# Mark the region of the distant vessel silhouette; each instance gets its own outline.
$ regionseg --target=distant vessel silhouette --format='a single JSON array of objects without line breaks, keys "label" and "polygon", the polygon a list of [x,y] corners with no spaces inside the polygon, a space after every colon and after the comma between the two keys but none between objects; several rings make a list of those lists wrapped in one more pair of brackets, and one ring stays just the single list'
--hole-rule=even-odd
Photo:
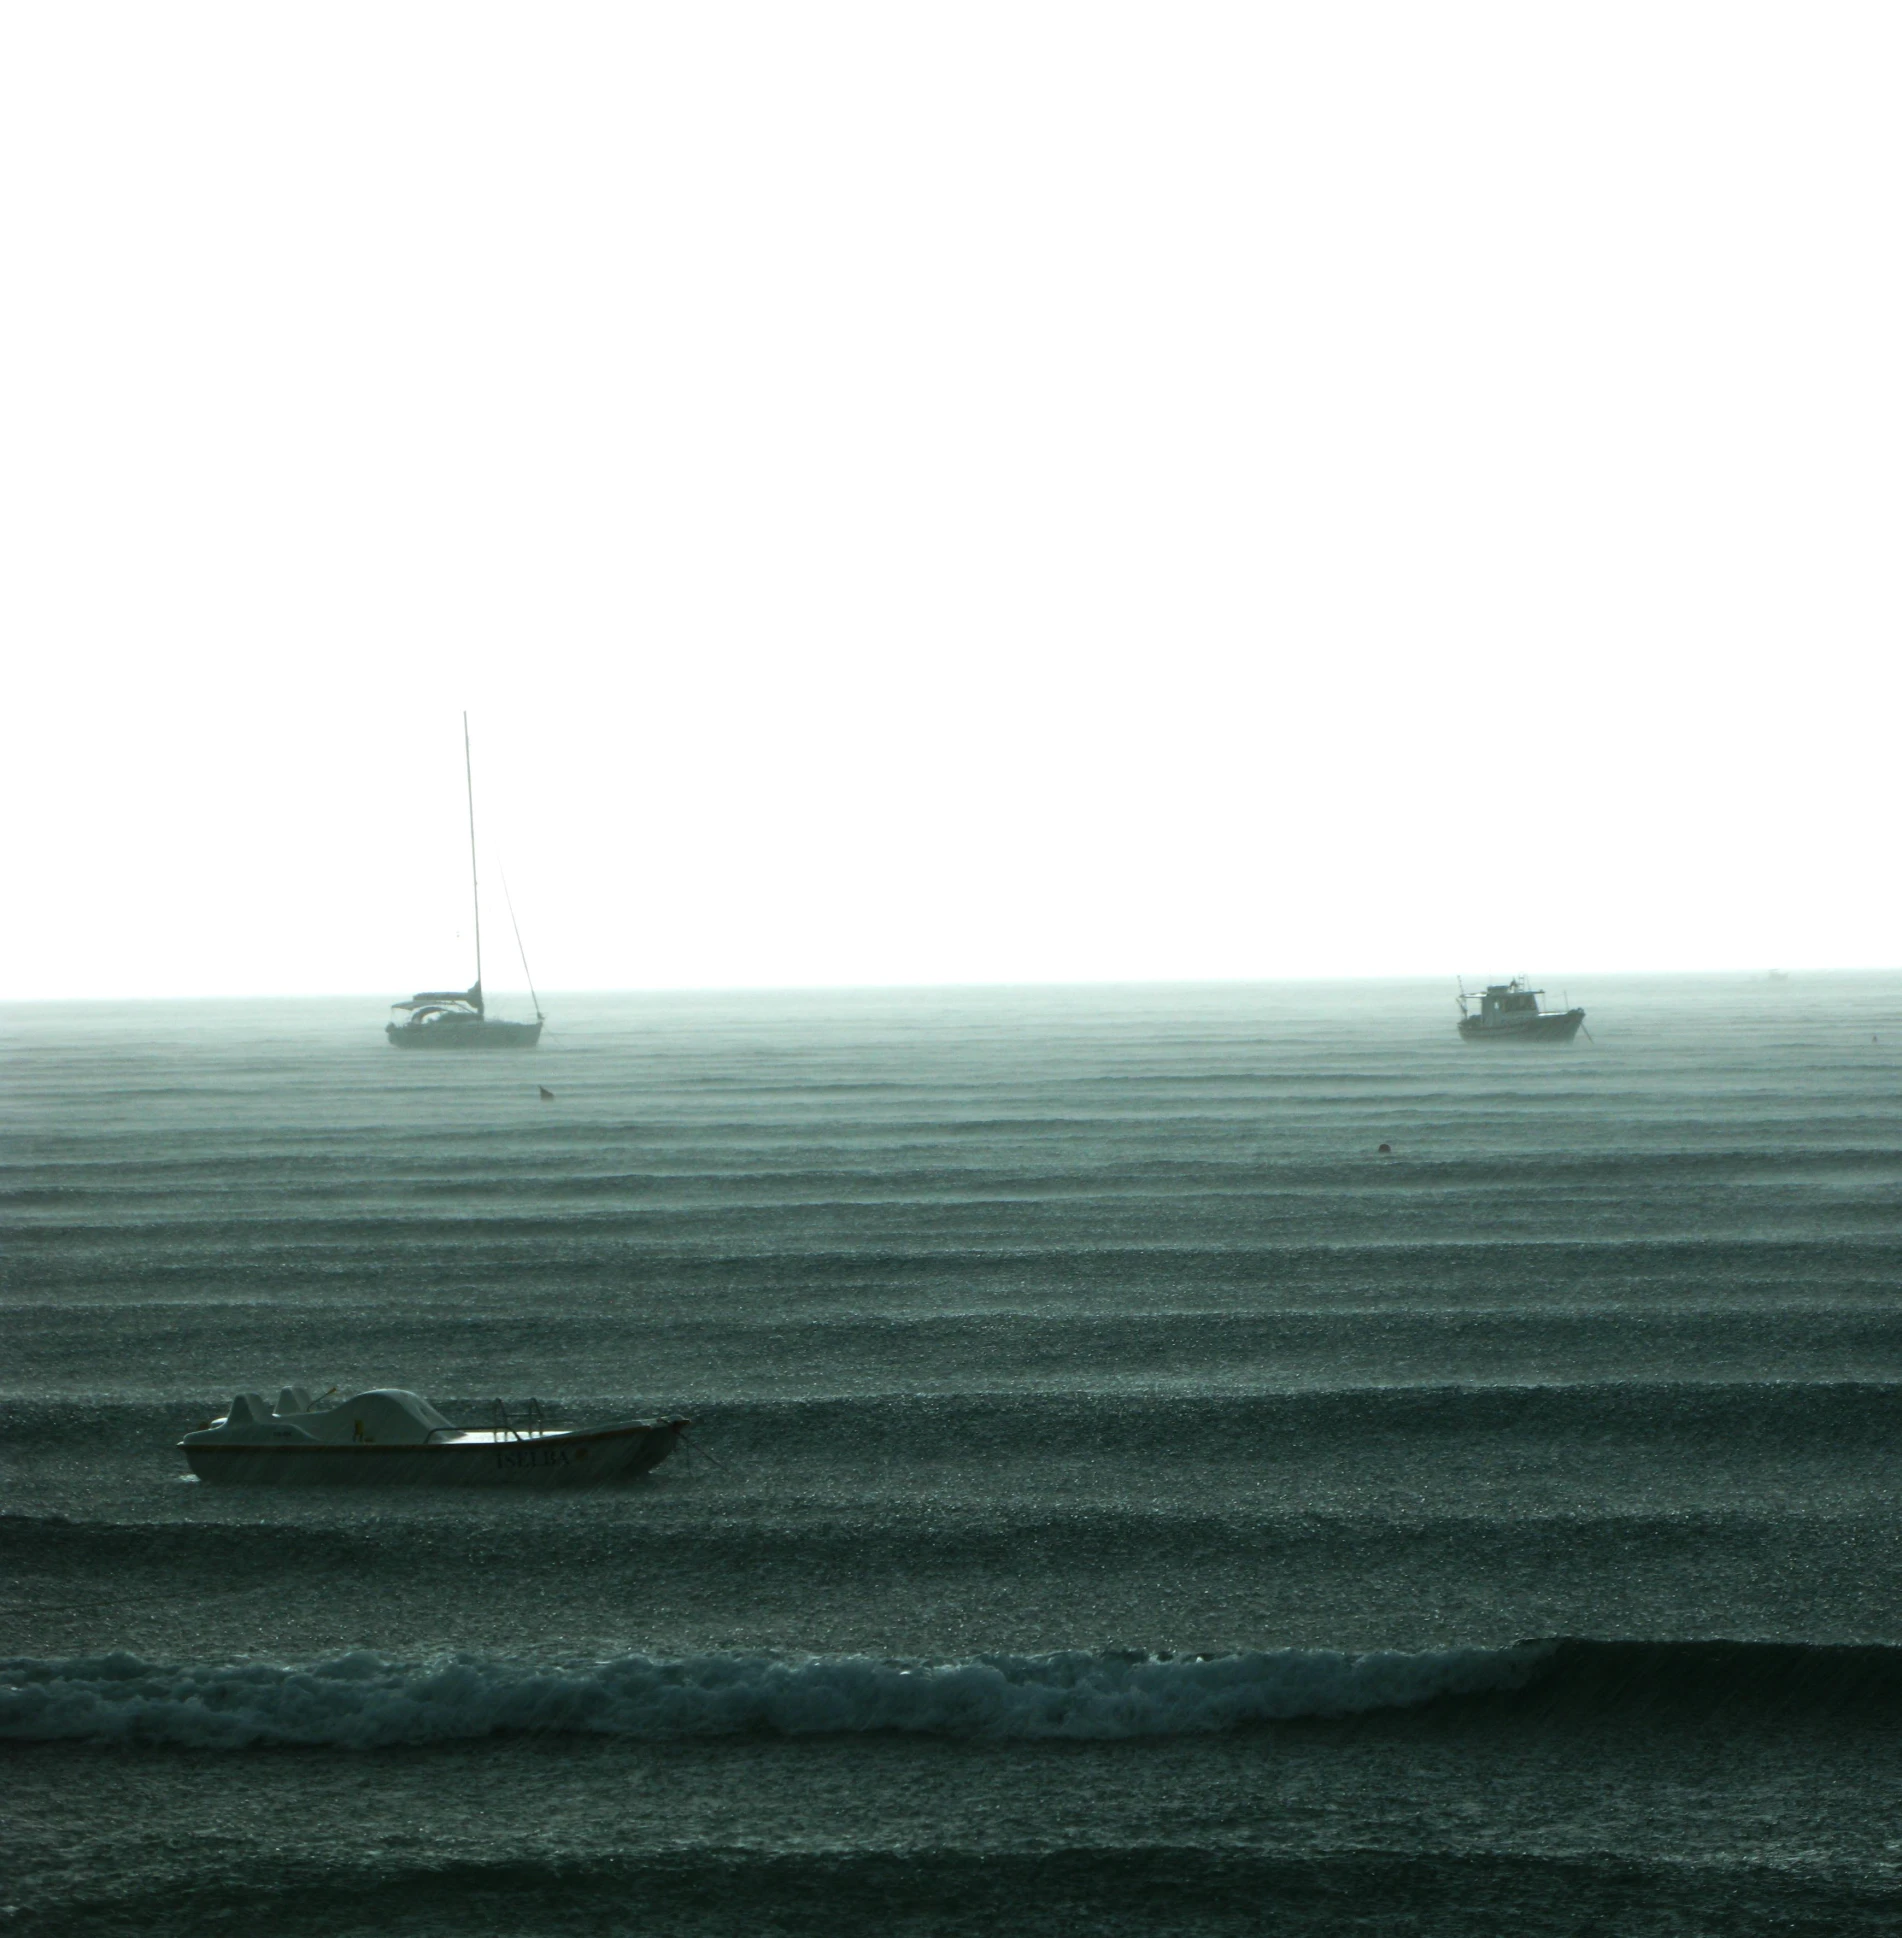
[{"label": "distant vessel silhouette", "polygon": [[[479,882],[473,802],[472,762],[466,711],[463,715],[475,947],[476,980],[467,991],[423,991],[391,1007],[406,1014],[406,1020],[385,1025],[390,1044],[403,1049],[470,1050],[533,1048],[538,1042],[544,1019],[534,992],[524,949],[521,960],[536,1014],[533,1023],[508,1021],[487,1016],[482,987]],[[522,941],[516,926],[518,949]]]},{"label": "distant vessel silhouette", "polygon": [[1529,987],[1524,978],[1515,978],[1507,983],[1488,985],[1479,993],[1477,1014],[1469,1006],[1474,999],[1461,986],[1457,1000],[1461,1013],[1458,1027],[1461,1037],[1470,1041],[1541,1041],[1562,1042],[1571,1040],[1583,1024],[1585,1012],[1581,1006],[1555,1012],[1541,1009],[1538,998],[1545,992]]}]

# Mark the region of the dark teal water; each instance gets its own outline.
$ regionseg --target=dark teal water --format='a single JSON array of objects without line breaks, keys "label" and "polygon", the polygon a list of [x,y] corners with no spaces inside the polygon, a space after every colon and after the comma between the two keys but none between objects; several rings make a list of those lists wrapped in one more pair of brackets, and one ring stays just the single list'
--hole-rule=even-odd
[{"label": "dark teal water", "polygon": [[[1885,1930],[1902,1920],[1902,1540],[1895,1509],[1902,1408],[1902,977],[1603,979],[1579,988],[1596,1041],[1543,1050],[1460,1044],[1444,989],[1402,984],[565,998],[533,1056],[438,1060],[391,1053],[369,1003],[32,1007],[1,1011],[0,1214],[5,1220],[1,1727],[11,1772],[2,1929],[365,1932],[1377,1930],[1444,1932]],[[695,1417],[694,1455],[615,1493],[537,1499],[253,1493],[187,1482],[172,1444],[238,1388],[416,1387],[458,1418],[535,1394],[579,1420],[662,1410]]]}]

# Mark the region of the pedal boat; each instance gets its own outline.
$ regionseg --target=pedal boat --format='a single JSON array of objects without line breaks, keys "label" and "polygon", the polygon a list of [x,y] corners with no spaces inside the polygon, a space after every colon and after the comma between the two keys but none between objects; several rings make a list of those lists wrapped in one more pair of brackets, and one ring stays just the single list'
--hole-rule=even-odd
[{"label": "pedal boat", "polygon": [[398,1389],[373,1389],[326,1408],[315,1407],[303,1388],[284,1388],[274,1409],[257,1393],[239,1393],[224,1416],[178,1442],[193,1473],[204,1482],[262,1485],[408,1484],[503,1487],[582,1487],[627,1480],[652,1469],[674,1452],[689,1422],[683,1419],[632,1421],[585,1429],[555,1429],[544,1424],[537,1404],[518,1425],[498,1401],[492,1429],[460,1430],[418,1394]]}]

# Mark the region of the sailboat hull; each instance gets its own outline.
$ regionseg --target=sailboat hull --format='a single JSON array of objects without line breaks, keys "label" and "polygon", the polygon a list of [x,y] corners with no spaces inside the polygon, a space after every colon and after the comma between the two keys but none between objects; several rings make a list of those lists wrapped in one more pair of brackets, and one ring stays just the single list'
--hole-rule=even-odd
[{"label": "sailboat hull", "polygon": [[542,1022],[521,1023],[471,1017],[442,1016],[428,1023],[390,1024],[385,1028],[390,1043],[397,1048],[454,1051],[532,1049],[538,1043],[542,1028]]}]

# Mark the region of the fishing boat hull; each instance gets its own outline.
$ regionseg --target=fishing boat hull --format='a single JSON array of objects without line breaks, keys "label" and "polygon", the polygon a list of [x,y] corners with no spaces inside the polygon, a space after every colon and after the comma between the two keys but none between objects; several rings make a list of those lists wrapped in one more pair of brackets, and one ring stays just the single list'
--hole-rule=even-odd
[{"label": "fishing boat hull", "polygon": [[1584,1008],[1561,1012],[1544,1012],[1497,1022],[1486,1022],[1474,1017],[1461,1018],[1458,1026],[1461,1037],[1470,1042],[1568,1042],[1576,1035],[1584,1020]]},{"label": "fishing boat hull", "polygon": [[217,1484],[288,1486],[389,1485],[535,1489],[589,1487],[632,1479],[655,1468],[675,1451],[688,1422],[672,1420],[640,1422],[585,1431],[463,1436],[427,1444],[324,1444],[305,1440],[289,1444],[180,1444],[192,1471],[202,1481]]},{"label": "fishing boat hull", "polygon": [[535,1048],[543,1027],[540,1021],[523,1023],[481,1019],[459,1020],[441,1020],[425,1024],[388,1024],[385,1031],[392,1045],[402,1049],[440,1051],[478,1051]]}]

